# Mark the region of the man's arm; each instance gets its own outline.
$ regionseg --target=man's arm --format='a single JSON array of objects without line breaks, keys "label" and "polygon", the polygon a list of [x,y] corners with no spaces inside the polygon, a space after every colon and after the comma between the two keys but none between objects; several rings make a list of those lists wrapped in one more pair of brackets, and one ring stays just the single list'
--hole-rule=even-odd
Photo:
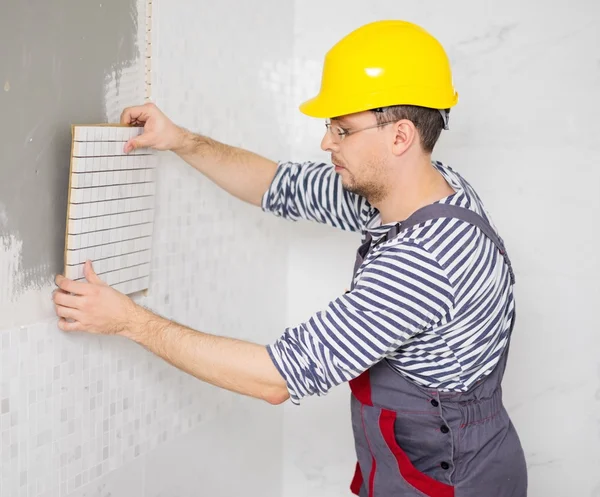
[{"label": "man's arm", "polygon": [[182,129],[181,145],[173,149],[176,154],[224,190],[238,198],[260,208],[263,196],[269,187],[275,175],[277,163],[247,150],[225,144],[204,136],[198,135]]},{"label": "man's arm", "polygon": [[[288,328],[281,337],[266,348],[281,374],[285,378],[292,403],[299,404],[302,398],[312,395],[324,395],[335,386],[358,377],[361,373],[407,344],[411,339],[425,330],[429,330],[450,318],[454,304],[454,291],[445,271],[429,252],[418,246],[405,245],[386,249],[368,264],[361,273],[353,290],[332,301],[323,309],[298,326]],[[416,378],[421,374],[418,366],[412,370]]]},{"label": "man's arm", "polygon": [[290,162],[278,164],[253,152],[225,144],[205,136],[194,134],[176,125],[153,104],[145,104],[141,106],[126,108],[120,118],[123,124],[144,125],[144,133],[130,140],[125,144],[125,153],[137,148],[149,148],[172,151],[224,190],[242,200],[286,219],[295,220],[303,219],[327,224],[344,230],[357,231],[362,228],[362,220],[368,207],[364,198],[344,190],[341,180],[330,165],[308,162],[303,164]]},{"label": "man's arm", "polygon": [[86,282],[73,281],[60,275],[55,279],[58,287],[53,296],[56,312],[59,317],[58,327],[64,331],[83,331],[91,333],[120,335],[133,340],[181,370],[201,380],[234,392],[264,400],[272,404],[280,404],[289,398],[286,382],[276,368],[264,346],[231,338],[215,336],[196,331],[163,318],[136,304],[129,298],[105,284],[95,273],[89,260],[85,265]]},{"label": "man's arm", "polygon": [[389,248],[363,271],[356,288],[331,302],[326,309],[313,315],[305,324],[286,330],[276,342],[266,347],[243,341],[200,333],[162,318],[137,305],[128,297],[108,286],[95,274],[89,261],[85,264],[84,273],[88,283],[73,281],[59,275],[56,280],[59,290],[53,295],[61,330],[122,335],[134,340],[180,369],[216,386],[278,404],[290,397],[295,405],[306,395],[322,395],[336,385],[354,378],[408,341],[413,336],[448,318],[454,305],[453,288],[445,272],[434,257],[421,247]]},{"label": "man's arm", "polygon": [[149,103],[139,106],[126,108],[121,115],[121,124],[144,125],[144,133],[128,141],[124,148],[127,153],[137,148],[149,148],[172,151],[215,183],[229,193],[244,201],[260,207],[262,198],[274,178],[277,167],[277,163],[252,152],[225,144],[204,136],[194,134],[175,124],[153,104]]},{"label": "man's arm", "polygon": [[205,382],[234,392],[264,400],[274,405],[282,403],[289,398],[285,381],[274,365],[265,347],[260,345],[235,339],[211,335],[188,328],[158,316],[145,309],[140,309],[136,321],[132,321],[130,326],[121,333],[179,369]]}]

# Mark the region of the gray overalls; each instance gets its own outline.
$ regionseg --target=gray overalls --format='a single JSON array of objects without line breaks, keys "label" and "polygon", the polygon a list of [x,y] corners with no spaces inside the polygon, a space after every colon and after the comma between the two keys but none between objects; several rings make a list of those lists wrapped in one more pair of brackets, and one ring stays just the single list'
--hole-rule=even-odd
[{"label": "gray overalls", "polygon": [[[358,461],[351,487],[352,492],[361,497],[521,497],[527,496],[527,470],[523,451],[516,431],[502,403],[501,382],[506,365],[508,345],[492,373],[478,382],[467,392],[442,392],[422,387],[406,379],[383,360],[350,382],[352,422]],[[458,218],[479,228],[496,246],[503,256],[514,285],[514,276],[502,242],[486,220],[474,212],[457,206],[442,204],[432,204],[421,209],[387,233],[385,240],[393,239],[398,233],[427,220],[445,217]],[[354,275],[371,248],[371,236],[367,233],[366,242],[358,249]]]}]

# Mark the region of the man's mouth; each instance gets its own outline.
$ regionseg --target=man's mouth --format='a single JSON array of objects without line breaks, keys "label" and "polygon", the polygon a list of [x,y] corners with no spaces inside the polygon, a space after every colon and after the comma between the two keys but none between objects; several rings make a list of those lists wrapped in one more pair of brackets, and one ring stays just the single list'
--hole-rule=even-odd
[{"label": "man's mouth", "polygon": [[334,165],[335,171],[339,171],[345,168],[340,164],[340,163],[335,160],[332,160],[332,164]]}]

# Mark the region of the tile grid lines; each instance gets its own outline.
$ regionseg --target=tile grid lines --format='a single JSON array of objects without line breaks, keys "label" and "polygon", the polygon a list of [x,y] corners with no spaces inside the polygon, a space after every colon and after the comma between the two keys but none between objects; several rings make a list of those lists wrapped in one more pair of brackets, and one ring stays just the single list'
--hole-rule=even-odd
[{"label": "tile grid lines", "polygon": [[127,154],[122,151],[127,140],[140,134],[143,128],[130,126],[104,125],[73,125],[72,130],[72,143],[64,266],[66,276],[75,280],[84,280],[83,267],[85,260],[92,259],[97,274],[107,283],[122,292],[128,294],[148,289],[149,283],[152,238],[154,222],[155,168],[156,155],[148,149],[139,149]]}]

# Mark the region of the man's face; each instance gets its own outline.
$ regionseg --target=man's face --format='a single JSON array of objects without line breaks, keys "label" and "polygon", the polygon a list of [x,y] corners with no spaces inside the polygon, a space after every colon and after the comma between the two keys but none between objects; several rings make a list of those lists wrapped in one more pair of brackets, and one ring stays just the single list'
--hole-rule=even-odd
[{"label": "man's face", "polygon": [[331,160],[335,167],[336,173],[340,175],[343,186],[346,190],[363,196],[373,203],[384,197],[387,192],[387,182],[386,178],[388,161],[391,153],[391,145],[393,141],[393,127],[385,125],[378,126],[375,114],[371,112],[363,112],[330,119],[330,123],[321,144],[322,150],[331,152]]}]

